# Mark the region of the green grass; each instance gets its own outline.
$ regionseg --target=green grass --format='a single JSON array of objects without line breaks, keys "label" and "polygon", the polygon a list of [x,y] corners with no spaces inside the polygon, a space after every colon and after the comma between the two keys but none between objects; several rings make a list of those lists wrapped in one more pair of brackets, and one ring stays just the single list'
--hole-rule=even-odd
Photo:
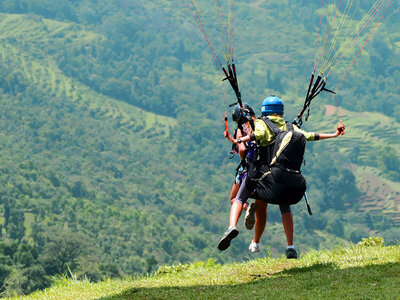
[{"label": "green grass", "polygon": [[350,247],[321,251],[314,250],[304,254],[297,260],[288,260],[284,258],[261,258],[241,263],[226,265],[215,264],[212,260],[193,264],[161,267],[154,276],[149,276],[138,278],[128,278],[113,280],[109,279],[95,284],[85,280],[59,278],[52,287],[44,291],[37,292],[20,299],[250,299],[325,299],[329,298],[342,299],[396,299],[400,294],[400,246],[384,246],[381,238],[368,238],[358,244]]}]

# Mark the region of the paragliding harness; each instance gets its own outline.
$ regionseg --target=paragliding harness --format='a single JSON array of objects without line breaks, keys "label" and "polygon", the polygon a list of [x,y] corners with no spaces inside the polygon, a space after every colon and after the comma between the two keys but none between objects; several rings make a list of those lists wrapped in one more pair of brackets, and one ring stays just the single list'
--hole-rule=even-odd
[{"label": "paragliding harness", "polygon": [[[246,144],[246,154],[245,158],[241,160],[236,169],[235,179],[237,178],[240,185],[246,173],[247,173],[247,167],[246,169],[247,162],[246,160],[250,157],[254,157],[257,150],[256,146],[256,142],[251,141]],[[238,135],[238,131],[240,130],[242,134],[245,133],[243,126],[244,123],[249,122],[253,132],[255,128],[254,122],[250,114],[250,111],[244,107],[240,109],[240,117],[237,123],[237,126],[235,130],[233,136],[235,140]],[[237,144],[232,144],[232,149],[229,154],[229,158],[232,159],[239,151]]]},{"label": "paragliding harness", "polygon": [[295,131],[291,123],[286,122],[287,127],[287,131],[283,131],[266,116],[261,118],[275,135],[275,141],[270,145],[263,147],[258,146],[258,156],[252,161],[248,161],[248,176],[252,184],[256,186],[256,193],[255,198],[264,200],[273,204],[283,204],[290,205],[298,203],[302,198],[306,190],[306,182],[300,171],[304,155],[306,140],[302,133]]},{"label": "paragliding harness", "polygon": [[[237,126],[234,131],[233,138],[236,139],[238,135],[238,130],[240,130],[242,134],[245,133],[243,126],[244,123],[249,122],[252,129],[254,132],[255,126],[250,111],[245,107],[241,107],[240,110],[240,115],[237,121]],[[238,152],[238,147],[236,144],[232,144],[232,148],[229,154],[229,158],[232,159],[239,151]],[[237,169],[239,169],[241,165],[239,165]],[[226,125],[225,128],[229,128]],[[236,104],[235,102],[234,105]]]}]

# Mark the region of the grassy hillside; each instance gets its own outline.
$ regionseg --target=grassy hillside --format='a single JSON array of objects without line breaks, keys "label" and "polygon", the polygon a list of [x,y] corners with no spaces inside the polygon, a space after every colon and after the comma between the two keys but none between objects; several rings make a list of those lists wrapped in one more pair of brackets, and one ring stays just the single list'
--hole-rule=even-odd
[{"label": "grassy hillside", "polygon": [[268,298],[279,299],[287,298],[294,299],[319,299],[323,298],[350,299],[394,299],[400,294],[400,246],[384,246],[380,238],[370,238],[350,247],[319,251],[314,250],[303,254],[299,260],[291,260],[265,257],[229,265],[216,265],[212,260],[190,264],[161,267],[154,275],[140,278],[128,278],[117,280],[107,280],[97,283],[72,279],[57,279],[55,285],[45,291],[36,293],[19,299],[175,299],[264,299]]}]

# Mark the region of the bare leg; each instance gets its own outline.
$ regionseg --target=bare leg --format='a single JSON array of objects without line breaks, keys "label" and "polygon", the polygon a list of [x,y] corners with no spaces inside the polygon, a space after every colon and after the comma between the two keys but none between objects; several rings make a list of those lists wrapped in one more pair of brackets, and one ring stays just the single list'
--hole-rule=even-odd
[{"label": "bare leg", "polygon": [[219,242],[217,248],[221,251],[223,251],[227,249],[230,245],[232,239],[236,238],[236,237],[239,233],[238,229],[236,227],[239,218],[241,214],[243,205],[242,202],[238,201],[234,201],[232,205],[231,204],[230,219],[230,224],[228,229],[225,233],[223,237]]},{"label": "bare leg", "polygon": [[234,201],[232,205],[231,204],[230,219],[230,223],[229,227],[236,226],[241,214],[243,206],[242,203],[238,201]]},{"label": "bare leg", "polygon": [[294,233],[293,226],[294,228],[293,221],[293,217],[291,212],[284,212],[286,213],[282,213],[282,222],[284,229],[287,241],[287,245],[289,246],[293,245],[293,231]]},{"label": "bare leg", "polygon": [[268,205],[265,201],[259,200],[256,199],[255,202],[257,206],[256,215],[256,219],[254,231],[254,235],[253,242],[255,243],[259,243],[262,235],[264,231],[266,225],[267,215],[267,205]]},{"label": "bare leg", "polygon": [[223,237],[219,242],[217,247],[220,251],[224,251],[230,246],[231,240],[235,238],[239,233],[236,227],[238,221],[240,217],[243,207],[243,203],[247,201],[251,193],[246,187],[246,177],[244,181],[240,187],[236,197],[231,206],[229,224],[229,228],[225,233]]}]

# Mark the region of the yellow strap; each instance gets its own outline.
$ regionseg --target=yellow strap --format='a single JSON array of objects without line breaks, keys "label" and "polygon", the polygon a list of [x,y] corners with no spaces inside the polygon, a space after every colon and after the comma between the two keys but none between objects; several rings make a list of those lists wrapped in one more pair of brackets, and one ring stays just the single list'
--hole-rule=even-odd
[{"label": "yellow strap", "polygon": [[267,175],[271,174],[271,171],[268,171],[264,173],[258,180],[263,180]]},{"label": "yellow strap", "polygon": [[273,165],[276,161],[277,159],[283,151],[288,145],[293,135],[293,133],[292,131],[288,131],[285,135],[283,139],[282,140],[281,144],[275,156],[271,161],[271,165]]}]

